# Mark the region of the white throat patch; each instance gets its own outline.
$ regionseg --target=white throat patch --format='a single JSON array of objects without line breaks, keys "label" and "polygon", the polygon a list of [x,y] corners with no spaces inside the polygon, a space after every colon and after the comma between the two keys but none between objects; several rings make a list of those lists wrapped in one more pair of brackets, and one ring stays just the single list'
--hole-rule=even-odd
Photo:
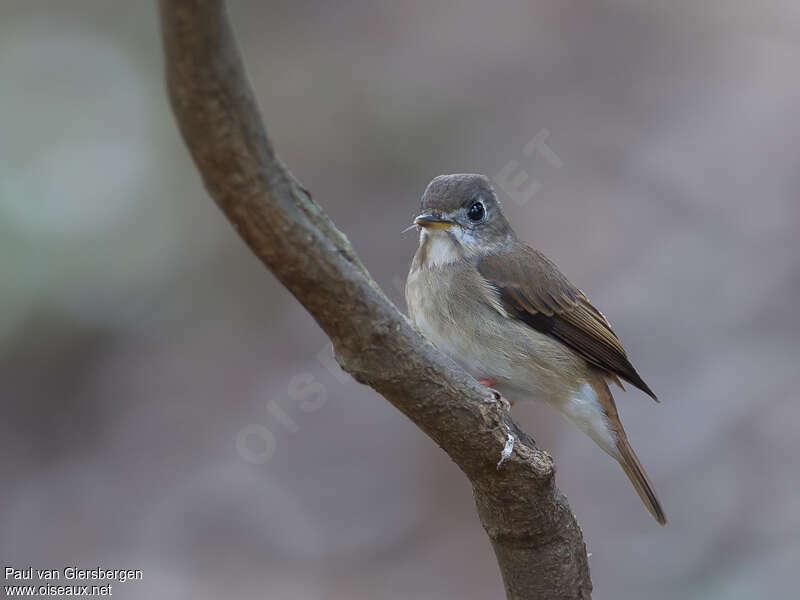
[{"label": "white throat patch", "polygon": [[441,266],[458,261],[462,256],[462,251],[457,243],[452,240],[449,235],[443,232],[432,233],[422,229],[420,243],[425,244],[426,248],[425,262],[424,266],[429,268]]}]

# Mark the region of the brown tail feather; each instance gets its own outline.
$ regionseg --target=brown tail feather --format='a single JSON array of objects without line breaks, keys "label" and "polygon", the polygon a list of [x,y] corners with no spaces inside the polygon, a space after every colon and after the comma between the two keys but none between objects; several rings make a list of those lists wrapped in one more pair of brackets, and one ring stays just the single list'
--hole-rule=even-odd
[{"label": "brown tail feather", "polygon": [[663,526],[667,523],[666,516],[656,494],[655,490],[639,460],[629,442],[618,415],[615,402],[608,387],[605,373],[595,370],[589,382],[597,394],[604,409],[610,425],[616,434],[617,442],[616,446],[619,453],[616,457],[644,504],[656,520]]},{"label": "brown tail feather", "polygon": [[622,457],[620,464],[626,474],[633,485],[644,504],[656,520],[662,525],[667,524],[667,518],[659,501],[654,488],[631,446],[630,445],[623,432],[618,442],[617,446]]}]

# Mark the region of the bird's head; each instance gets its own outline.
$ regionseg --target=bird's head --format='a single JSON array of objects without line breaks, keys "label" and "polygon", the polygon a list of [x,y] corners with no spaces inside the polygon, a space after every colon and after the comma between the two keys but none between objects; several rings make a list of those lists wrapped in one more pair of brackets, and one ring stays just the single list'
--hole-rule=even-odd
[{"label": "bird's head", "polygon": [[515,240],[515,235],[501,210],[500,203],[488,179],[484,175],[470,174],[439,175],[428,185],[421,199],[421,213],[413,220],[420,232],[420,248],[427,247],[427,264],[431,265],[442,264],[507,248]]}]

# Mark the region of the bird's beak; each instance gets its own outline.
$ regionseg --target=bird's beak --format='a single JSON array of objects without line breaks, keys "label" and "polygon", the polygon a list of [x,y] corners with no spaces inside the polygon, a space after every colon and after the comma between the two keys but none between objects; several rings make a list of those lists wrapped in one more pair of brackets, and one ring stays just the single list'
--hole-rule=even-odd
[{"label": "bird's beak", "polygon": [[445,219],[431,214],[421,214],[416,217],[414,221],[414,225],[432,229],[448,229],[455,224],[452,220]]}]

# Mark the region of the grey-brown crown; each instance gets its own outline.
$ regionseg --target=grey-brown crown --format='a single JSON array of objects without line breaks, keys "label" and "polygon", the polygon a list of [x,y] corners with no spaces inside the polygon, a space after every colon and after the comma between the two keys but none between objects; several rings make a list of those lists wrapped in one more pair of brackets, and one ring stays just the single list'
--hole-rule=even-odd
[{"label": "grey-brown crown", "polygon": [[421,209],[437,211],[448,213],[475,200],[481,200],[486,203],[498,204],[496,195],[487,177],[479,174],[450,174],[437,176],[428,185],[421,199]]}]

